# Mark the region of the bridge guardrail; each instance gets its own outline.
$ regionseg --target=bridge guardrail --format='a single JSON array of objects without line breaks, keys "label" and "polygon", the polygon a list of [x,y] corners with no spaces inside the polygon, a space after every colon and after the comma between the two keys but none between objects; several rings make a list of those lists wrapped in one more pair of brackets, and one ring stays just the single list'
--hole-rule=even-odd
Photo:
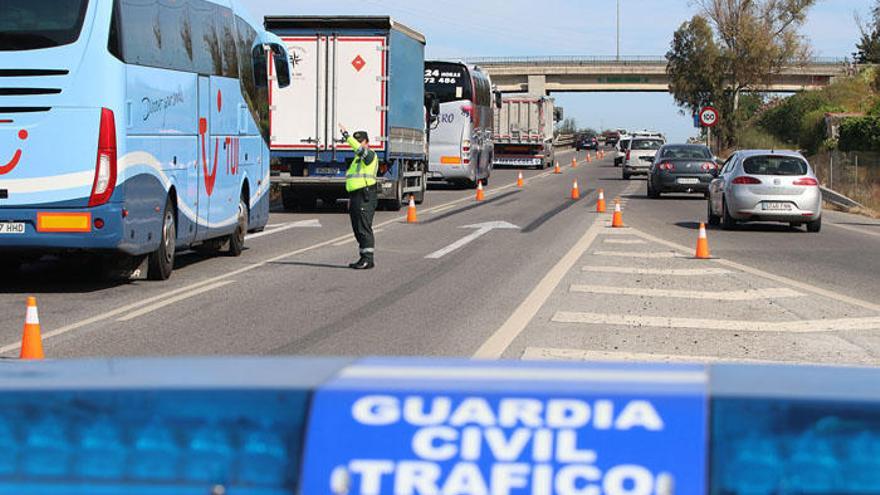
[{"label": "bridge guardrail", "polygon": [[[610,56],[588,56],[565,55],[561,56],[532,56],[510,57],[475,57],[464,59],[469,63],[480,65],[542,65],[550,63],[559,63],[589,65],[609,64],[630,65],[642,65],[651,64],[664,65],[668,62],[664,56],[624,56],[620,57]],[[815,57],[810,59],[808,63],[816,65],[830,65],[849,64],[850,60],[844,57]]]},{"label": "bridge guardrail", "polygon": [[0,363],[0,495],[160,493],[254,495],[311,494],[524,493],[601,493],[611,495],[834,493],[879,493],[880,481],[880,369],[791,366],[604,364],[514,362],[420,359],[205,358],[201,359],[136,359]]}]

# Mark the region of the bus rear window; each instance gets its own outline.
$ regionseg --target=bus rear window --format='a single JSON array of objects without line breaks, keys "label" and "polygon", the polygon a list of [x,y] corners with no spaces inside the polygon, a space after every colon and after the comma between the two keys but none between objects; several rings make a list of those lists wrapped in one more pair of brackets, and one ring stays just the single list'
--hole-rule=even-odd
[{"label": "bus rear window", "polygon": [[472,84],[470,74],[466,67],[460,64],[444,63],[429,63],[425,65],[425,89],[426,93],[432,93],[436,95],[440,103],[463,100],[472,100]]},{"label": "bus rear window", "polygon": [[758,156],[749,158],[744,161],[744,169],[747,174],[756,175],[798,176],[807,174],[807,166],[805,162],[799,158],[787,156]]},{"label": "bus rear window", "polygon": [[0,0],[0,51],[32,50],[56,47],[73,43],[79,38],[89,0]]}]

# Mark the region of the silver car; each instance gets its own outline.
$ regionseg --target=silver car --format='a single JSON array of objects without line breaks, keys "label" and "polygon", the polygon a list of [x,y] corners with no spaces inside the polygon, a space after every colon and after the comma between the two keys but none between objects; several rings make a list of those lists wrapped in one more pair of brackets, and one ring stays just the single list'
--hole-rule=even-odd
[{"label": "silver car", "polygon": [[793,228],[805,225],[808,232],[819,232],[821,228],[822,196],[817,179],[807,160],[799,153],[791,151],[748,150],[737,152],[727,160],[717,178],[710,183],[708,203],[708,221],[710,225],[720,225],[726,230],[734,228],[738,222],[759,221],[788,222]]},{"label": "silver car", "polygon": [[664,139],[656,137],[643,137],[635,136],[631,140],[623,162],[622,179],[627,180],[633,175],[647,175],[657,152],[665,143]]}]

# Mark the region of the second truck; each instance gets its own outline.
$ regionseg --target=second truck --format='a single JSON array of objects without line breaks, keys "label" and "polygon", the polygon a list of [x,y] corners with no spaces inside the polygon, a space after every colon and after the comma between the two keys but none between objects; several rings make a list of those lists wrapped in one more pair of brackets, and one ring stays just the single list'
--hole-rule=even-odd
[{"label": "second truck", "polygon": [[555,108],[553,99],[548,97],[516,96],[511,95],[502,97],[500,110],[496,111],[494,131],[495,149],[494,162],[495,166],[507,166],[530,167],[538,169],[550,166],[555,159],[554,142],[554,132],[555,122],[561,118],[561,112]]}]

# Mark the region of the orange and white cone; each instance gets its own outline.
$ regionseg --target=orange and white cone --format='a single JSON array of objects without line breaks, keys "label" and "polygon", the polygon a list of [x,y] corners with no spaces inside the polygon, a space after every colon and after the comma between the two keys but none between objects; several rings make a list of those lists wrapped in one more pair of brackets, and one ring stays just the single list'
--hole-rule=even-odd
[{"label": "orange and white cone", "polygon": [[596,211],[598,213],[606,213],[606,202],[603,189],[599,189],[598,193],[598,197]]},{"label": "orange and white cone", "polygon": [[516,184],[518,188],[522,188],[524,185],[524,180],[522,172],[519,172],[518,175]]},{"label": "orange and white cone", "polygon": [[572,186],[571,193],[571,199],[574,200],[579,200],[580,198],[579,186],[578,185],[577,179],[575,179]]},{"label": "orange and white cone", "polygon": [[592,161],[592,157],[590,153],[588,152],[586,157],[587,159],[586,161],[589,163],[593,162]]},{"label": "orange and white cone", "polygon": [[625,226],[622,219],[622,213],[620,204],[619,200],[615,200],[615,208],[612,219],[612,228],[624,228]]},{"label": "orange and white cone", "polygon": [[575,157],[572,158],[571,167],[573,168],[577,168],[578,163],[577,162],[577,158]]},{"label": "orange and white cone", "polygon": [[695,254],[695,258],[700,259],[710,259],[711,257],[709,248],[707,235],[706,228],[704,223],[700,223],[699,234]]},{"label": "orange and white cone", "polygon": [[406,222],[409,223],[418,223],[417,217],[417,213],[414,198],[411,194],[409,201],[409,205],[408,203]]},{"label": "orange and white cone", "polygon": [[554,172],[554,174],[562,174],[559,164],[557,160],[555,163]]},{"label": "orange and white cone", "polygon": [[44,359],[44,354],[42,345],[41,333],[36,300],[36,297],[27,297],[27,303],[26,316],[21,344],[20,359],[27,360],[40,360]]},{"label": "orange and white cone", "polygon": [[476,201],[483,201],[485,198],[484,191],[482,183],[482,181],[478,181],[478,184],[476,194]]}]

